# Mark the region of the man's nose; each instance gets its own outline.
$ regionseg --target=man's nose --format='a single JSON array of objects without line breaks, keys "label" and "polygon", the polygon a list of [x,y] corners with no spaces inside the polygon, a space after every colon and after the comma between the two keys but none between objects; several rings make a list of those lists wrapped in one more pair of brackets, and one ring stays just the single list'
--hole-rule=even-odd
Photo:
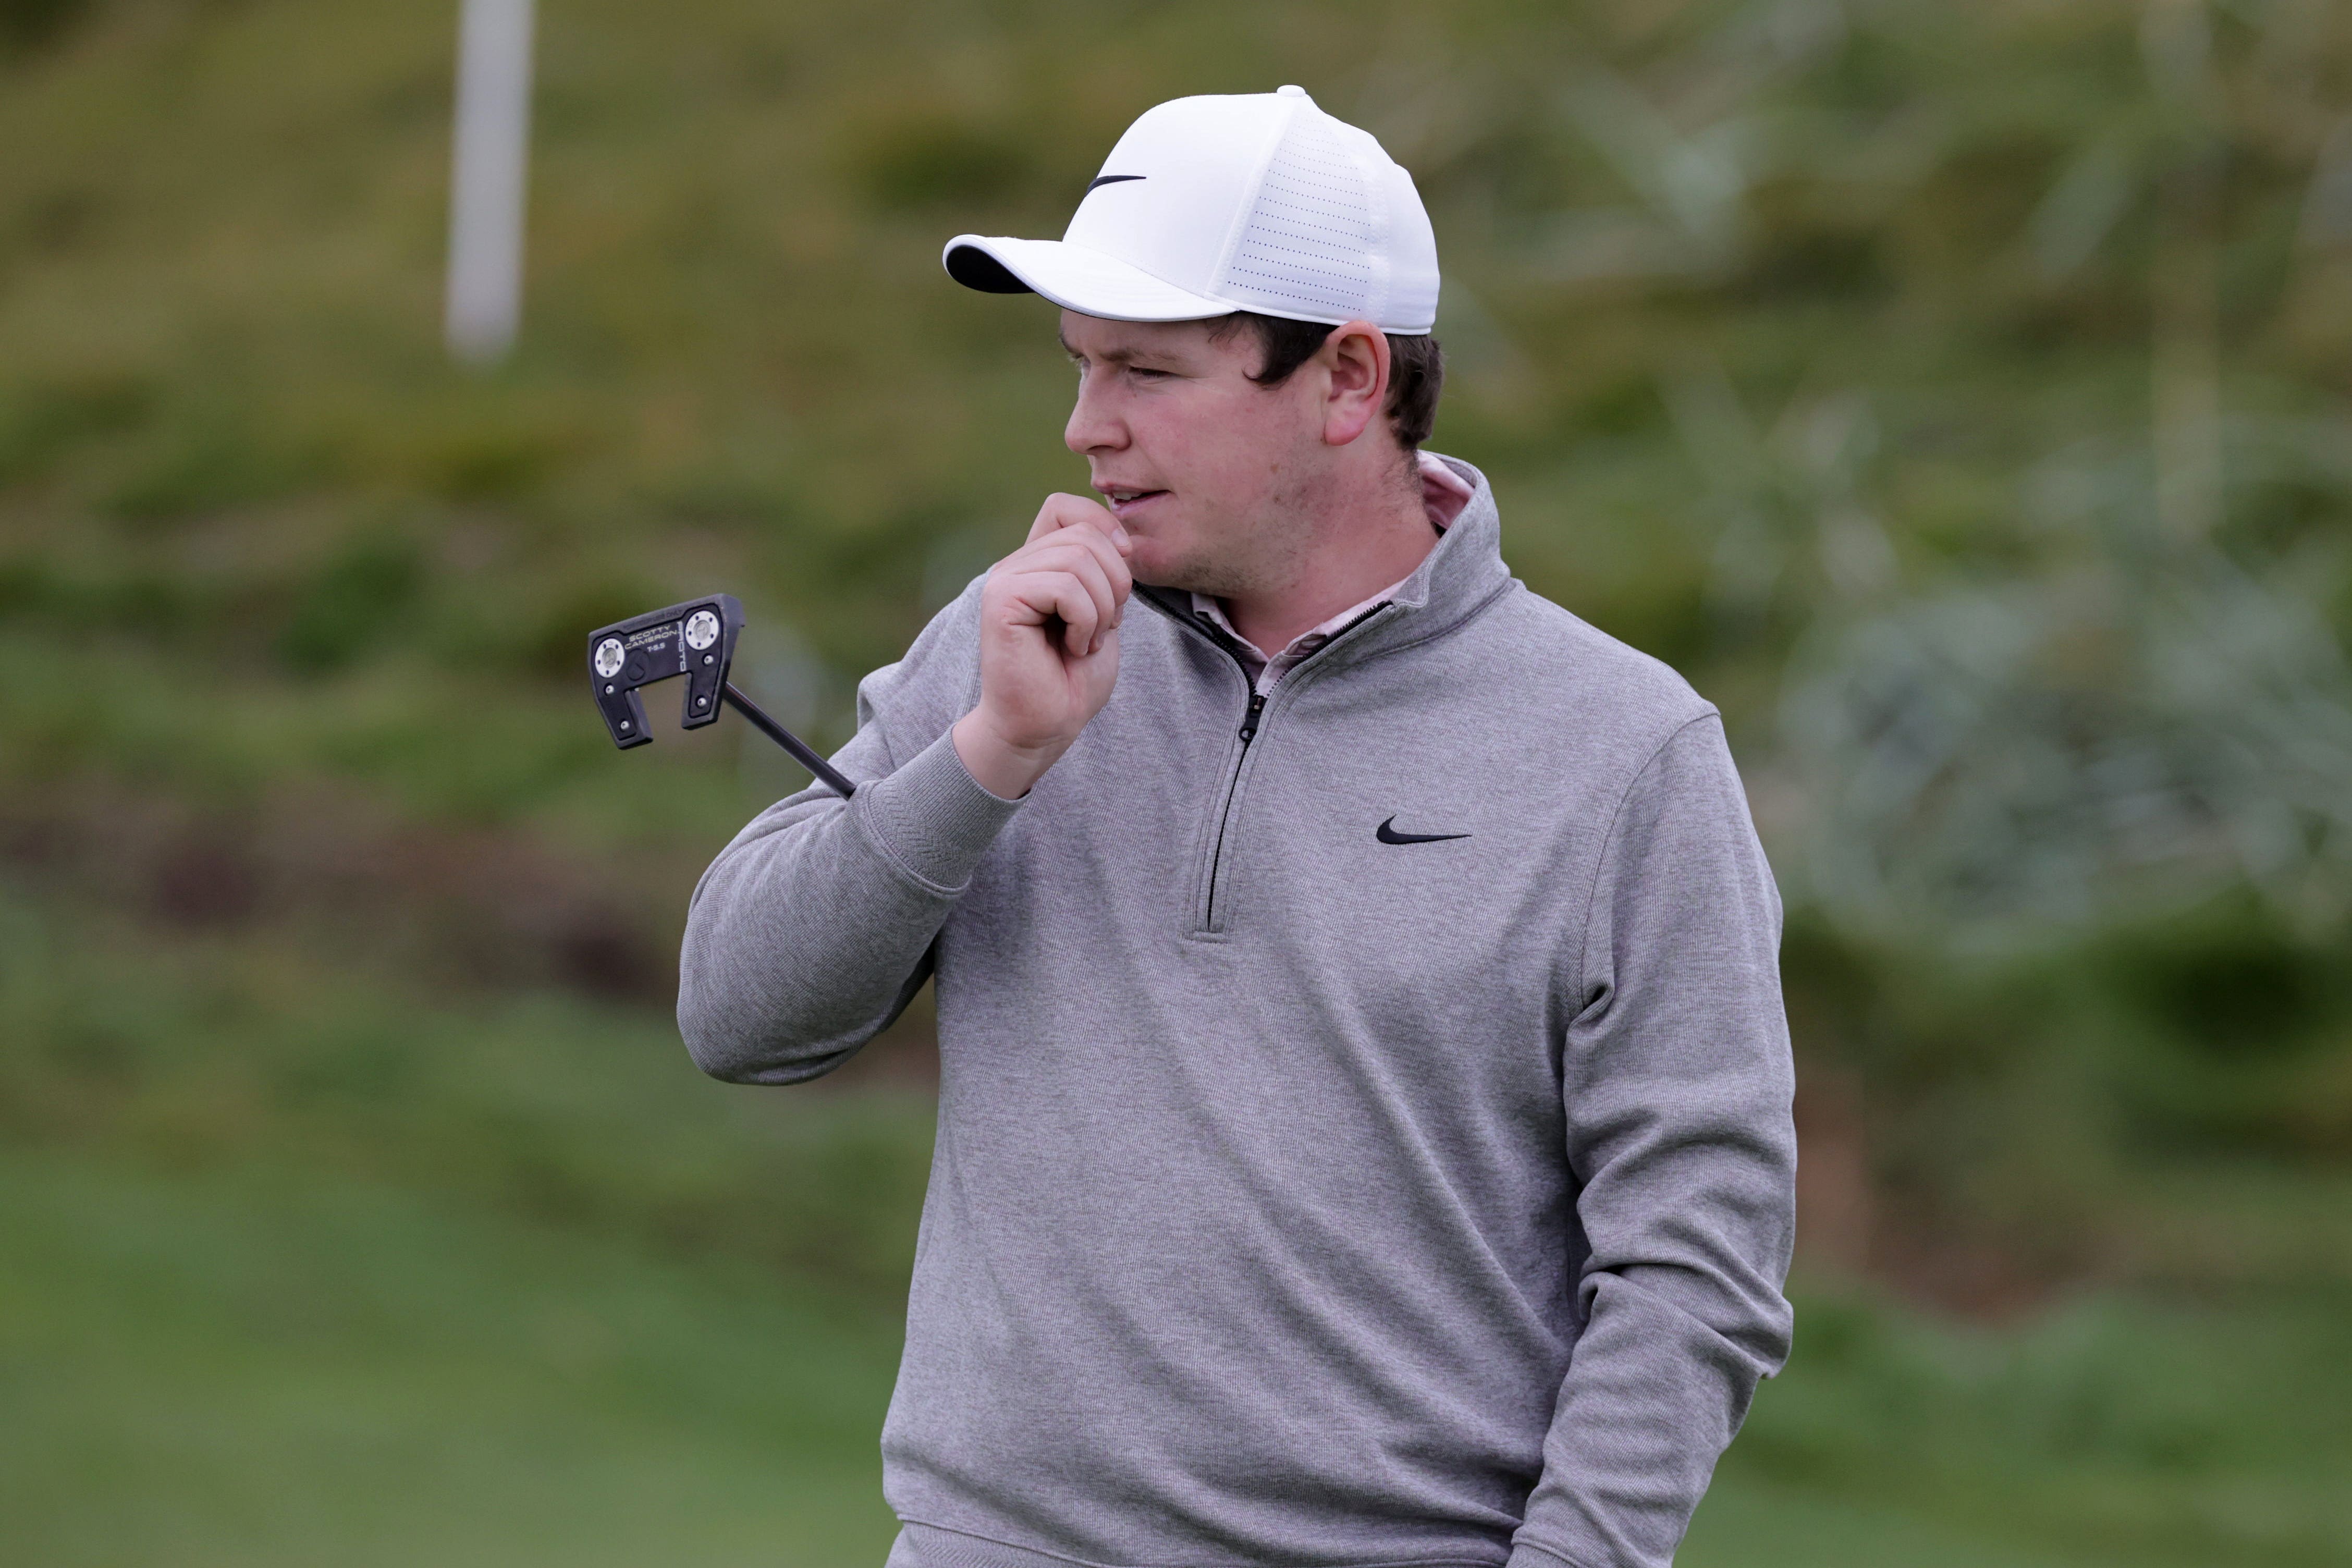
[{"label": "man's nose", "polygon": [[1125,427],[1102,395],[1089,389],[1090,377],[1082,381],[1064,433],[1066,447],[1082,456],[1090,452],[1118,449],[1127,444]]}]

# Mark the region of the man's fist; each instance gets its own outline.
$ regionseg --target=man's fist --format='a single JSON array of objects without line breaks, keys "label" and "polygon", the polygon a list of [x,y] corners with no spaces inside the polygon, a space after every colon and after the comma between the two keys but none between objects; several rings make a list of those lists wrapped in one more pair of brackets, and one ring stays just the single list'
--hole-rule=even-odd
[{"label": "man's fist", "polygon": [[1107,700],[1116,681],[1118,657],[1118,631],[1133,583],[1124,558],[1132,542],[1112,512],[1091,499],[1057,493],[1045,500],[1023,547],[992,566],[982,590],[980,635],[982,693],[979,704],[953,726],[953,742],[966,768],[983,788],[1003,798],[1019,798],[1063,753]]}]

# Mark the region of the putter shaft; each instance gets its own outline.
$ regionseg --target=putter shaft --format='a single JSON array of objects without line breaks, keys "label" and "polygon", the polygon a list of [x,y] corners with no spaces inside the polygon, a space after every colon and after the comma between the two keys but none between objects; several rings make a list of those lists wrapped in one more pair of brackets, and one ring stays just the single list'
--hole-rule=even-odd
[{"label": "putter shaft", "polygon": [[817,779],[846,800],[852,796],[856,785],[812,748],[766,713],[730,680],[723,688],[722,697],[761,731],[793,756]]}]

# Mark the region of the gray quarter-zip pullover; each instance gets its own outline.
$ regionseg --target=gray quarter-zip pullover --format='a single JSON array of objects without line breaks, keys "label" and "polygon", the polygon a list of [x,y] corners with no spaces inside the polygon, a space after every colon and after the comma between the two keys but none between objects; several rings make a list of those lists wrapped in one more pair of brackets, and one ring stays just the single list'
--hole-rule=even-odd
[{"label": "gray quarter-zip pullover", "polygon": [[1175,595],[1139,588],[1124,623],[1117,689],[1066,754],[1019,804],[989,795],[964,771],[946,731],[978,700],[977,583],[860,690],[858,731],[835,761],[861,785],[851,803],[812,789],[763,812],[716,860],[695,894],[683,952],[679,1022],[697,1063],[737,1082],[797,1083],[837,1067],[936,976],[941,1073],[938,1141],[918,1246],[901,1373],[883,1436],[886,1496],[905,1525],[891,1568],[1229,1568],[1262,1564],[1663,1568],[1758,1384],[1787,1354],[1794,1159],[1790,1061],[1776,972],[1780,909],[1716,713],[1675,674],[1524,589],[1502,563],[1492,490],[1460,462],[1476,493],[1412,578],[1257,698],[1232,649]]}]

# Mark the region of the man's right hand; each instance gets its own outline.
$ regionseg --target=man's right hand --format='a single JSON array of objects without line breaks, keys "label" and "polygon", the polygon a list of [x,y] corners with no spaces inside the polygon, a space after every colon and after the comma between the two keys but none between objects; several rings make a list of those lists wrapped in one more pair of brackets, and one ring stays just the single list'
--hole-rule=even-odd
[{"label": "man's right hand", "polygon": [[1096,500],[1066,493],[1047,499],[1023,547],[992,566],[982,590],[980,630],[981,700],[952,729],[954,746],[973,779],[1000,798],[1019,798],[1062,755],[1108,699],[1115,684],[1118,658],[1118,630],[1133,583],[1124,558],[1132,542],[1114,515]]}]

